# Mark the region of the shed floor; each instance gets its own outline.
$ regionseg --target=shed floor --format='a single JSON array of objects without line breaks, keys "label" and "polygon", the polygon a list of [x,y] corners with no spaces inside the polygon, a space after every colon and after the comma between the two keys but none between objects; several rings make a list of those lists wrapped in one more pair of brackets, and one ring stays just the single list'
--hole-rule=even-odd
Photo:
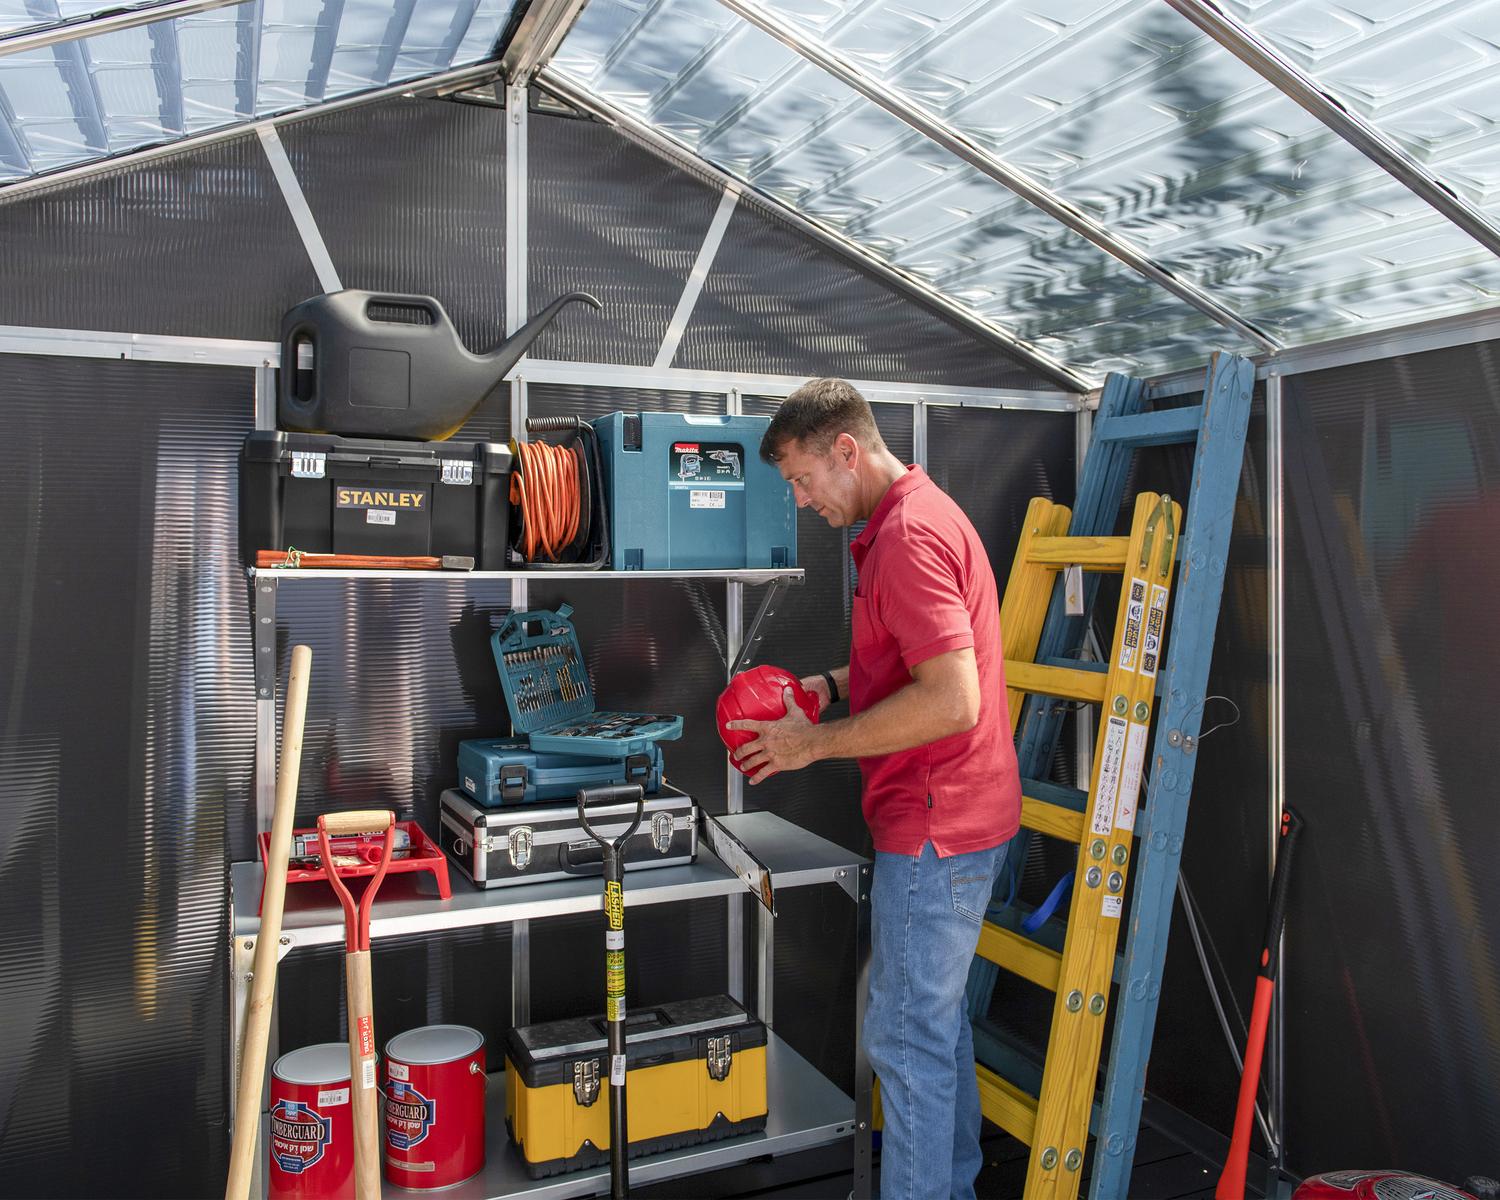
[{"label": "shed floor", "polygon": [[[643,1200],[704,1200],[708,1197],[751,1198],[758,1200],[842,1200],[850,1194],[852,1182],[847,1145],[810,1151],[773,1160],[762,1160],[711,1173],[632,1189],[632,1195]],[[1129,1192],[1131,1200],[1211,1200],[1220,1167],[1154,1129],[1143,1127],[1139,1140]],[[1028,1149],[1017,1140],[986,1123],[983,1144],[986,1163],[975,1185],[979,1200],[1018,1200],[1023,1191]],[[1080,1195],[1087,1197],[1090,1162],[1086,1160]],[[1252,1185],[1246,1195],[1260,1196]]]}]

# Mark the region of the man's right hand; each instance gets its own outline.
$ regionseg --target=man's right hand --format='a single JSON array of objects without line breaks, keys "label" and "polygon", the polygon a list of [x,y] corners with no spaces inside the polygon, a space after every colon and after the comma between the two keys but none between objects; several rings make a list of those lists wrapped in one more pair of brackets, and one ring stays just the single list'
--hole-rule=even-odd
[{"label": "man's right hand", "polygon": [[832,702],[827,680],[819,674],[814,676],[804,677],[799,680],[802,687],[818,697],[818,711],[820,715],[828,709]]}]

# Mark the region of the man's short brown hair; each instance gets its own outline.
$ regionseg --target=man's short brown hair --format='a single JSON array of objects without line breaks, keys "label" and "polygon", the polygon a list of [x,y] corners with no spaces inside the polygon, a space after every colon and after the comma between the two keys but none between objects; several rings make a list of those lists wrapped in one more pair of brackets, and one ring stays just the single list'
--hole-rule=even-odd
[{"label": "man's short brown hair", "polygon": [[774,463],[786,443],[798,441],[812,454],[826,455],[839,433],[848,433],[864,447],[873,448],[883,445],[870,405],[849,382],[835,378],[821,378],[809,381],[786,398],[775,413],[761,443],[760,456],[766,463]]}]

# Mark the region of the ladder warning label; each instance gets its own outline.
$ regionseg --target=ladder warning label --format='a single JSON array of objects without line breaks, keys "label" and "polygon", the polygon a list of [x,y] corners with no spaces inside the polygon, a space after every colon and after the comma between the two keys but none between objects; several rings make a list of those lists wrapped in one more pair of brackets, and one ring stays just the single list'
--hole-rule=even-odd
[{"label": "ladder warning label", "polygon": [[1150,604],[1146,616],[1145,640],[1141,658],[1141,675],[1153,679],[1157,673],[1167,602],[1167,589],[1160,585],[1154,585],[1151,590]]},{"label": "ladder warning label", "polygon": [[1102,916],[1116,919],[1120,918],[1122,911],[1123,897],[1115,895],[1107,895],[1103,897],[1101,910]]},{"label": "ladder warning label", "polygon": [[1114,826],[1127,830],[1133,830],[1142,774],[1148,728],[1145,724],[1130,723],[1128,731]]},{"label": "ladder warning label", "polygon": [[1125,626],[1121,642],[1119,667],[1124,670],[1134,670],[1141,637],[1142,622],[1146,606],[1147,584],[1143,579],[1134,576],[1130,582],[1125,618]]},{"label": "ladder warning label", "polygon": [[1116,716],[1110,716],[1102,750],[1092,822],[1093,834],[1107,837],[1113,829],[1113,816],[1120,785],[1128,721]]}]

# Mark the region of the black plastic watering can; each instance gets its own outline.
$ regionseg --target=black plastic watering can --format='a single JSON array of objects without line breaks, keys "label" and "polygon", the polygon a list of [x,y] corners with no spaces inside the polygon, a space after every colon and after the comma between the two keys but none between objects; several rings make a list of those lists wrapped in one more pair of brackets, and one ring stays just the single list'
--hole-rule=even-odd
[{"label": "black plastic watering can", "polygon": [[[600,310],[600,301],[586,292],[572,292],[557,299],[493,349],[477,356],[466,350],[442,305],[432,297],[378,293],[351,289],[316,296],[290,309],[282,321],[278,424],[286,430],[427,441],[448,439],[461,426],[567,304],[580,300]],[[298,351],[303,344],[312,347],[312,370],[298,369]]]}]

